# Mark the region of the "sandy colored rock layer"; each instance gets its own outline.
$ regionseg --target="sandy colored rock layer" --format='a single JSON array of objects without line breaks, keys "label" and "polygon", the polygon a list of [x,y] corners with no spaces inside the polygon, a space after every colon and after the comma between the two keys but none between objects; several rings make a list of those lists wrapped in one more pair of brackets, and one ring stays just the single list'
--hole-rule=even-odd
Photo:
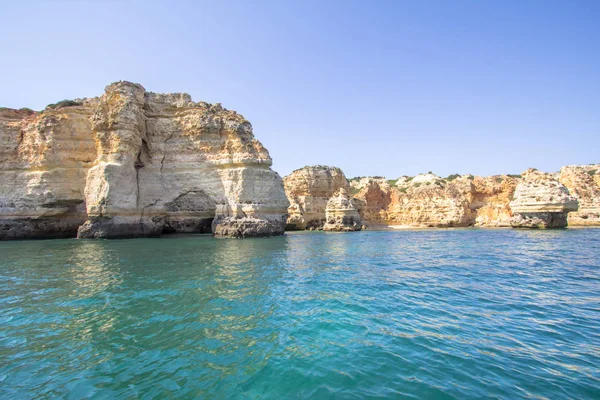
[{"label": "sandy colored rock layer", "polygon": [[559,176],[559,181],[569,190],[570,194],[575,196],[578,199],[579,207],[578,211],[570,212],[568,216],[569,225],[576,226],[600,226],[600,164],[593,164],[591,165],[571,165],[562,167]]},{"label": "sandy colored rock layer", "polygon": [[352,179],[348,182],[339,168],[315,166],[303,168],[284,178],[287,195],[291,204],[289,211],[288,229],[323,228],[326,222],[324,207],[341,187],[348,191],[351,202],[356,208],[363,223],[374,226],[451,227],[477,226],[484,227],[532,227],[542,228],[565,227],[567,221],[571,226],[586,225],[600,225],[600,164],[584,166],[567,166],[562,168],[560,174],[546,174],[531,168],[520,175],[500,175],[485,177],[469,175],[454,175],[442,178],[430,172],[412,177],[405,176],[395,180],[387,180],[382,177],[364,177]]},{"label": "sandy colored rock layer", "polygon": [[578,210],[578,201],[576,197],[571,195],[568,189],[551,175],[530,168],[522,174],[524,179],[517,185],[513,198],[510,204],[514,216],[511,220],[511,226],[518,228],[565,228],[568,222],[567,217],[569,212]]},{"label": "sandy colored rock layer", "polygon": [[212,232],[219,236],[245,237],[283,234],[288,204],[280,175],[270,169],[272,162],[268,152],[253,135],[251,124],[241,115],[223,108],[220,104],[196,103],[186,94],[157,94],[148,92],[140,85],[120,81],[108,86],[100,98],[79,100],[38,113],[0,109],[0,239],[78,236],[84,238],[155,236],[167,232]]},{"label": "sandy colored rock layer", "polygon": [[306,229],[313,228],[313,229],[322,228],[325,223],[327,203],[339,189],[349,190],[349,184],[344,174],[339,168],[326,166],[308,166],[295,171],[284,178],[285,191],[290,203],[288,210],[287,229],[290,230]]},{"label": "sandy colored rock layer", "polygon": [[361,219],[357,210],[347,192],[345,188],[341,188],[327,201],[325,223],[322,230],[329,231],[356,231],[361,230],[362,224]]}]

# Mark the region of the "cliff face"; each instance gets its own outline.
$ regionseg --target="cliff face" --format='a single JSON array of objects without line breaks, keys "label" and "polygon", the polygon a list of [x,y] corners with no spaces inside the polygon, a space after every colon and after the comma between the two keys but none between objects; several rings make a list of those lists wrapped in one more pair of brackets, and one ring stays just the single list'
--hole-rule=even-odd
[{"label": "cliff face", "polygon": [[87,217],[84,201],[84,191],[87,172],[93,165],[96,155],[94,137],[91,130],[91,117],[93,108],[97,101],[89,100],[80,105],[55,110],[49,109],[42,113],[25,112],[5,109],[0,111],[0,239],[10,239],[44,237],[68,237],[76,235],[78,227],[86,221]]},{"label": "cliff face", "polygon": [[281,177],[270,169],[272,162],[266,149],[254,138],[250,123],[237,113],[223,109],[219,104],[194,103],[188,94],[156,94],[146,92],[142,86],[125,81],[108,86],[103,97],[80,101],[76,104],[35,113],[4,110],[0,113],[0,168],[2,190],[0,196],[0,238],[79,236],[83,238],[153,236],[166,232],[212,232],[218,236],[259,236],[283,233],[288,204]]},{"label": "cliff face", "polygon": [[313,206],[315,226],[324,222],[324,206],[338,188],[342,187],[350,193],[351,201],[357,210],[363,223],[371,225],[397,225],[419,227],[457,227],[470,226],[493,227],[531,227],[544,228],[565,227],[567,222],[571,225],[600,225],[600,164],[579,166],[567,166],[562,168],[560,173],[550,174],[531,169],[520,175],[500,175],[485,177],[469,175],[454,175],[444,179],[430,172],[412,177],[404,176],[393,182],[382,177],[364,177],[351,179],[347,185],[339,168],[327,167],[306,167],[285,178],[287,194],[291,201],[289,225],[295,229],[304,229],[310,226],[305,223],[305,208]]},{"label": "cliff face", "polygon": [[317,166],[302,168],[284,178],[286,193],[290,201],[288,229],[303,229],[320,227],[326,223],[326,208],[328,200],[335,196],[339,188],[348,192],[362,222],[373,225],[402,225],[420,227],[451,227],[472,226],[509,227],[512,214],[509,205],[519,179],[503,175],[499,176],[483,177],[468,175],[443,179],[431,173],[401,178],[396,181],[389,181],[381,177],[370,177],[354,178],[348,183],[343,173],[339,168]]},{"label": "cliff face", "polygon": [[559,180],[569,191],[573,195],[577,197],[579,202],[579,207],[578,211],[570,212],[568,216],[569,225],[576,226],[600,226],[600,164],[594,164],[592,165],[572,165],[562,167],[560,171]]},{"label": "cliff face", "polygon": [[362,229],[362,223],[359,214],[347,192],[344,188],[340,188],[327,202],[326,211],[326,221],[323,227],[323,230],[328,231],[357,231]]},{"label": "cliff face", "polygon": [[556,180],[554,176],[540,172],[534,169],[530,169],[523,173],[524,180],[517,185],[513,199],[509,204],[515,216],[511,220],[511,226],[518,228],[559,228],[567,226],[567,217],[569,212],[578,210],[578,202],[576,197],[571,195],[566,187]]},{"label": "cliff face", "polygon": [[367,221],[373,224],[379,224],[386,223],[388,219],[388,210],[392,202],[392,189],[388,182],[384,179],[367,177],[368,178],[353,179],[350,183],[351,189],[354,193],[354,201],[361,217],[363,221]]},{"label": "cliff face", "polygon": [[287,222],[287,229],[291,230],[313,228],[320,228],[324,225],[326,218],[326,210],[329,199],[333,197],[339,189],[349,190],[348,181],[343,173],[339,168],[324,166],[307,166],[293,172],[284,178],[285,192],[290,202],[290,206],[288,210],[289,216]]},{"label": "cliff face", "polygon": [[508,204],[511,199],[518,179],[503,176],[481,177],[468,175],[455,177],[454,179],[443,179],[433,174],[429,173],[410,178],[406,177],[400,178],[393,187],[387,181],[380,179],[366,180],[362,187],[355,196],[360,214],[364,221],[381,224],[433,227],[484,226],[508,226],[512,215]]}]

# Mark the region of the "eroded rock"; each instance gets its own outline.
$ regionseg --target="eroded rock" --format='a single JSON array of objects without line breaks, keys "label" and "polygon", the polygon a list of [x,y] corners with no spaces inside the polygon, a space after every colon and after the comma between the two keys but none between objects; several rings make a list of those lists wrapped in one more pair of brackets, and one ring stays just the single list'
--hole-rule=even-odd
[{"label": "eroded rock", "polygon": [[287,229],[292,230],[316,228],[322,228],[325,222],[326,216],[326,209],[328,201],[341,188],[348,190],[349,186],[347,179],[343,173],[339,168],[327,166],[307,166],[293,172],[284,178],[285,191],[291,205],[288,210]]},{"label": "eroded rock", "polygon": [[568,213],[578,209],[578,202],[576,197],[571,195],[568,189],[550,174],[543,173],[534,169],[530,169],[522,173],[524,180],[518,184],[515,190],[514,197],[510,204],[514,216],[510,224],[515,228],[563,228],[567,226],[567,221]]},{"label": "eroded rock", "polygon": [[357,231],[362,229],[362,222],[358,212],[347,192],[345,188],[340,188],[328,201],[326,207],[326,221],[323,227],[323,230],[328,231]]},{"label": "eroded rock", "polygon": [[127,82],[118,82],[108,86],[101,97],[67,102],[39,113],[0,109],[0,239],[14,239],[32,237],[68,237],[77,234],[82,238],[155,236],[165,232],[204,232],[212,230],[216,236],[260,236],[283,233],[288,204],[281,177],[269,167],[273,164],[268,152],[253,135],[250,123],[241,115],[225,109],[219,104],[196,103],[185,93],[157,94],[148,92],[140,85]]},{"label": "eroded rock", "polygon": [[569,225],[576,226],[600,226],[600,164],[592,164],[590,165],[571,165],[562,167],[560,171],[559,180],[569,191],[571,195],[577,197],[579,204],[579,210],[570,212],[568,217]]}]

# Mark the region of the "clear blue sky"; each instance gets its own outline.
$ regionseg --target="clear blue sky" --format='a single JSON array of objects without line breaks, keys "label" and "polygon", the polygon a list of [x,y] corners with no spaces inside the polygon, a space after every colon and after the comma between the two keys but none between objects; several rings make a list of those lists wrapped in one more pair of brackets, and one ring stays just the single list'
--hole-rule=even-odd
[{"label": "clear blue sky", "polygon": [[197,101],[221,102],[226,108],[237,110],[252,122],[256,137],[264,143],[274,159],[274,169],[284,175],[304,165],[325,164],[342,167],[347,176],[382,175],[392,178],[431,170],[443,176],[453,173],[518,173],[529,167],[555,172],[562,165],[600,162],[600,1],[569,0],[377,1],[157,1],[0,1],[0,33],[2,40],[0,71],[0,106],[40,109],[57,100],[100,95],[107,84],[119,80],[132,80],[155,92],[188,92]]}]

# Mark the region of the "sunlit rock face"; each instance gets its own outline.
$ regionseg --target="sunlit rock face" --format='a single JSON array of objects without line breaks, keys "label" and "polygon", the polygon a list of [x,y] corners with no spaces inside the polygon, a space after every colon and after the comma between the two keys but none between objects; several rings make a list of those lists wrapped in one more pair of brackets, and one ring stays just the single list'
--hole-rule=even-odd
[{"label": "sunlit rock face", "polygon": [[[386,225],[414,227],[464,227],[468,226],[489,227],[535,227],[546,228],[566,226],[568,212],[571,225],[598,225],[600,218],[600,165],[562,167],[561,174],[545,174],[533,169],[525,171],[522,175],[497,175],[484,177],[471,175],[453,175],[443,178],[430,172],[412,177],[404,176],[396,180],[387,180],[382,177],[363,177],[350,179],[347,191],[364,224],[373,227]],[[345,179],[337,187],[328,167],[306,167],[286,177],[286,193],[290,200],[288,228],[307,228],[307,208],[311,206],[319,211],[313,219],[316,227],[323,222],[323,205],[327,199],[333,197],[332,191],[344,186]],[[335,176],[342,176],[343,172],[335,167]],[[572,211],[578,209],[574,196],[579,198],[579,211]]]},{"label": "sunlit rock face", "polygon": [[358,210],[362,220],[373,225],[386,223],[388,219],[388,210],[392,202],[392,188],[385,179],[377,177],[364,177],[366,178],[355,179],[350,181],[351,189],[355,193],[353,197],[353,202]]},{"label": "sunlit rock face", "polygon": [[600,226],[600,164],[593,164],[589,165],[571,165],[562,167],[560,171],[559,180],[569,191],[571,195],[577,197],[579,204],[579,209],[569,213],[568,218],[569,225],[574,226]]},{"label": "sunlit rock face", "polygon": [[567,217],[569,212],[578,211],[578,202],[576,197],[571,195],[568,189],[556,179],[554,175],[543,173],[534,169],[529,169],[522,174],[524,180],[517,185],[510,206],[514,215],[511,221],[511,225],[516,228],[562,228],[567,226]]},{"label": "sunlit rock face", "polygon": [[325,223],[326,217],[326,209],[329,199],[332,198],[339,189],[349,190],[349,184],[344,174],[339,168],[327,166],[307,166],[293,172],[284,178],[285,192],[290,202],[290,206],[288,210],[287,230],[299,230],[313,228],[322,228]]},{"label": "sunlit rock face", "polygon": [[356,231],[361,230],[362,224],[361,219],[357,210],[347,192],[345,188],[340,188],[328,201],[326,207],[326,221],[323,227],[323,230],[328,231]]},{"label": "sunlit rock face", "polygon": [[98,101],[86,100],[75,106],[53,110],[49,109],[42,113],[23,110],[0,109],[0,239],[40,238],[53,237],[75,237],[78,228],[87,218],[84,200],[84,191],[87,172],[94,164],[96,156],[95,139],[91,129],[91,114]]},{"label": "sunlit rock face", "polygon": [[146,92],[142,86],[127,82],[118,82],[108,86],[100,98],[80,100],[39,113],[11,110],[0,110],[0,169],[2,190],[0,196],[0,238],[57,237],[77,235],[82,238],[154,236],[166,232],[213,232],[216,236],[243,237],[283,234],[288,204],[281,177],[270,169],[272,161],[266,149],[254,138],[251,125],[244,117],[217,104],[194,103],[188,94],[158,94]]},{"label": "sunlit rock face", "polygon": [[373,178],[369,180],[363,177],[359,190],[354,196],[356,204],[363,221],[368,224],[378,224],[426,227],[498,226],[510,226],[511,211],[508,205],[511,199],[518,179],[503,175],[499,176],[483,177],[469,175],[455,176],[450,179],[443,179],[436,175],[430,173],[409,177],[402,177],[392,186],[385,179]]},{"label": "sunlit rock face", "polygon": [[509,227],[513,214],[509,204],[513,197],[517,185],[521,180],[521,178],[504,175],[498,175],[485,177],[474,176],[471,182],[471,189],[467,196],[471,213],[473,225],[483,227]]}]

